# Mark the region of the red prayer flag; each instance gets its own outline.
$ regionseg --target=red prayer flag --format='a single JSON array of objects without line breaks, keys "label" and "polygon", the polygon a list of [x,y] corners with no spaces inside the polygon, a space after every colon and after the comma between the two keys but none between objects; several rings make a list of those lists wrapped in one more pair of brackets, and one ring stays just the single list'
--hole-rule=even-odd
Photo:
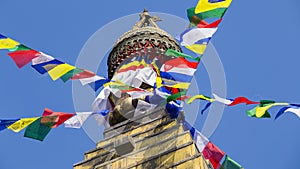
[{"label": "red prayer flag", "polygon": [[201,21],[197,26],[200,28],[214,28],[218,27],[218,25],[222,22],[222,18],[210,24],[203,24]]},{"label": "red prayer flag", "polygon": [[36,51],[31,49],[32,50],[25,50],[17,51],[9,53],[8,54],[14,61],[19,68],[21,68],[27,64],[33,60],[31,59],[33,59],[39,56],[40,52]]},{"label": "red prayer flag", "polygon": [[87,78],[94,77],[96,74],[90,71],[86,70],[84,70],[84,71],[75,75],[70,79],[73,80],[82,79]]},{"label": "red prayer flag", "polygon": [[67,120],[71,118],[71,117],[75,115],[73,114],[71,114],[59,112],[54,112],[51,110],[47,108],[45,108],[43,115],[43,117],[57,117],[55,123],[54,121],[54,126],[53,124],[52,128],[55,128],[62,124]]},{"label": "red prayer flag", "polygon": [[234,100],[229,106],[234,106],[235,105],[244,103],[248,105],[249,104],[258,104],[261,102],[256,102],[246,99],[248,98],[243,97],[239,97],[235,99]]},{"label": "red prayer flag", "polygon": [[220,161],[221,161],[225,154],[226,153],[221,150],[211,142],[208,142],[203,151],[202,152],[204,157],[210,161],[214,168],[216,168],[220,165]]}]

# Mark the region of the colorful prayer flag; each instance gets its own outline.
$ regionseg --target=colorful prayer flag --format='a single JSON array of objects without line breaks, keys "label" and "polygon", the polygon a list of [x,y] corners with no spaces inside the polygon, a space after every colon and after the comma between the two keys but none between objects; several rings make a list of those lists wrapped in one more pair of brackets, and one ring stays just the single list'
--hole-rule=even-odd
[{"label": "colorful prayer flag", "polygon": [[194,100],[198,99],[205,100],[210,102],[214,102],[214,99],[212,99],[209,97],[205,96],[201,94],[200,95],[196,95],[192,97],[191,97],[187,100],[187,104],[191,104]]},{"label": "colorful prayer flag", "polygon": [[72,80],[81,79],[93,77],[96,75],[95,73],[87,70],[83,70],[83,72],[76,74],[70,79]]},{"label": "colorful prayer flag", "polygon": [[9,38],[5,38],[4,40],[4,38],[0,38],[0,49],[10,49],[15,48],[18,44],[19,46],[19,42],[13,40]]},{"label": "colorful prayer flag", "polygon": [[43,141],[50,131],[51,129],[52,128],[47,125],[43,124],[42,125],[41,121],[43,117],[40,118],[29,125],[26,129],[24,135],[24,137],[30,138],[38,140]]},{"label": "colorful prayer flag", "polygon": [[223,161],[222,165],[220,169],[243,169],[243,168],[242,166],[232,159],[227,155],[226,156],[224,162]]},{"label": "colorful prayer flag", "polygon": [[[222,18],[227,10],[227,8],[220,8],[216,9],[201,13],[196,14],[195,11],[196,7],[192,7],[194,8],[190,8],[187,10],[187,14],[190,21],[192,21],[193,16],[197,17],[198,18],[200,19],[198,20],[204,20],[210,18],[215,18],[219,19]],[[198,24],[200,23],[196,23],[196,25]]]},{"label": "colorful prayer flag", "polygon": [[245,103],[246,105],[253,104],[258,104],[261,102],[255,102],[248,99],[244,97],[237,97],[239,98],[235,98],[231,104],[227,106],[233,106],[239,104]]},{"label": "colorful prayer flag", "polygon": [[59,78],[63,80],[63,82],[66,82],[70,79],[72,79],[70,78],[77,74],[83,72],[84,70],[76,68],[72,70],[71,70]]},{"label": "colorful prayer flag", "polygon": [[192,59],[190,60],[200,61],[201,57],[196,57],[196,58],[180,52],[170,49],[168,49],[165,54],[167,56],[182,57],[186,59]]},{"label": "colorful prayer flag", "polygon": [[65,63],[63,64],[58,65],[49,71],[48,72],[49,75],[54,81],[66,74],[68,72],[74,69],[75,69],[75,67],[71,65]]},{"label": "colorful prayer flag", "polygon": [[226,154],[211,142],[208,142],[204,149],[203,148],[203,152],[204,157],[210,161],[214,168],[217,168],[218,167],[220,162],[224,156]]},{"label": "colorful prayer flag", "polygon": [[279,118],[279,117],[285,113],[290,112],[290,113],[294,113],[296,115],[300,118],[300,109],[299,108],[285,107],[281,109],[280,110],[277,115],[276,114],[275,120]]},{"label": "colorful prayer flag", "polygon": [[203,28],[193,27],[195,28],[190,28],[183,32],[180,36],[180,44],[183,46],[190,46],[194,44],[197,44],[199,40],[200,41],[204,39],[211,38],[215,32],[216,32],[218,28]]},{"label": "colorful prayer flag", "polygon": [[222,98],[217,95],[213,93],[214,100],[223,104],[228,105],[232,104],[232,101],[228,99]]},{"label": "colorful prayer flag", "polygon": [[212,2],[210,1],[212,0],[199,0],[199,1],[195,9],[195,12],[196,14],[205,12],[213,10],[220,8],[228,8],[230,5],[232,1],[233,0],[220,0]]},{"label": "colorful prayer flag", "polygon": [[32,50],[27,50],[17,51],[9,53],[8,54],[14,61],[18,67],[19,68],[21,68],[30,62],[35,58],[39,56],[40,54],[39,52],[31,49]]},{"label": "colorful prayer flag", "polygon": [[46,108],[44,111],[43,116],[44,117],[57,117],[55,121],[54,122],[53,126],[50,127],[55,128],[64,123],[65,121],[69,119],[73,116],[75,115],[73,114],[64,113],[58,112],[54,112],[51,110]]},{"label": "colorful prayer flag", "polygon": [[33,64],[32,67],[37,71],[42,74],[46,73],[50,70],[57,66],[58,65],[63,64],[63,62],[56,59],[54,59],[49,61],[48,61],[40,63],[41,64]]},{"label": "colorful prayer flag", "polygon": [[35,121],[38,119],[39,119],[39,117],[35,117],[33,118],[22,118],[8,127],[8,129],[9,129],[15,132],[19,132]]},{"label": "colorful prayer flag", "polygon": [[92,115],[92,112],[81,112],[79,113],[75,113],[77,114],[64,122],[65,126],[65,127],[70,128],[81,128],[86,120]]},{"label": "colorful prayer flag", "polygon": [[290,104],[288,103],[274,103],[272,104],[266,105],[264,106],[260,106],[256,108],[256,117],[257,117],[259,118],[264,116],[264,115],[267,111],[268,110],[272,107],[277,106],[287,106]]},{"label": "colorful prayer flag", "polygon": [[185,46],[185,47],[190,50],[198,54],[203,55],[206,49],[207,45],[205,44],[191,44],[193,45]]},{"label": "colorful prayer flag", "polygon": [[194,134],[193,138],[196,144],[196,146],[199,152],[203,152],[204,148],[205,148],[209,141],[208,138],[205,137],[202,133],[197,130],[195,130],[195,134]]}]

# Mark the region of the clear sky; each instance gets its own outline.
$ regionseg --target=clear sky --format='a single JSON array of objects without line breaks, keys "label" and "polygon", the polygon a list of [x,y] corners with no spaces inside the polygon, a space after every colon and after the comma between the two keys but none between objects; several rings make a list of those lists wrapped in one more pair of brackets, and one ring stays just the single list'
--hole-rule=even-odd
[{"label": "clear sky", "polygon": [[[220,28],[214,37],[213,42],[219,54],[226,73],[228,97],[246,96],[252,100],[267,99],[300,103],[300,81],[298,77],[299,55],[300,2],[295,0],[284,0],[262,1],[258,0],[244,1],[233,0],[233,4],[225,16]],[[124,1],[96,1],[60,0],[44,1],[33,0],[21,1],[0,0],[1,8],[0,32],[21,42],[35,49],[43,51],[69,63],[75,64],[78,55],[82,47],[90,36],[100,28],[111,21],[129,14],[141,12],[145,6],[149,11],[168,13],[186,19],[186,9],[195,5],[197,1],[175,0],[164,0],[140,1],[136,0]],[[210,139],[218,146],[247,169],[281,169],[285,168],[298,169],[300,164],[298,160],[300,136],[300,119],[292,114],[286,114],[276,121],[272,119],[252,119],[246,116],[245,110],[253,108],[242,105],[225,109],[221,123]],[[36,72],[29,66],[19,70],[5,52],[0,51],[0,85],[1,103],[0,118],[10,118],[40,116],[46,106],[56,111],[75,112],[72,97],[72,83],[52,82],[48,75],[42,76]],[[16,134],[8,130],[0,132],[0,169],[33,169],[72,168],[73,164],[82,160],[84,152],[95,147],[94,143],[82,130],[66,129],[62,127],[52,130],[43,143],[23,137],[23,133]],[[207,116],[198,116],[195,128],[201,128],[201,119]],[[201,69],[199,73],[204,75],[198,84],[207,79],[205,70]],[[278,112],[275,108],[270,111],[273,116]]]}]

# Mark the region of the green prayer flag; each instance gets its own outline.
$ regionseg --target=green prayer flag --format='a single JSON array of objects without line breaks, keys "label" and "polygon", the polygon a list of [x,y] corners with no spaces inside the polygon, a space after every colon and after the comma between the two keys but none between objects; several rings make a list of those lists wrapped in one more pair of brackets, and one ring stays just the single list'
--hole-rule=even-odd
[{"label": "green prayer flag", "polygon": [[196,57],[196,58],[180,52],[176,51],[177,50],[168,49],[165,53],[165,55],[169,56],[182,57],[193,60],[200,61],[201,57]]},{"label": "green prayer flag", "polygon": [[181,97],[186,95],[187,91],[188,90],[184,90],[184,91],[176,93],[176,94],[171,95],[167,98],[167,102],[170,102],[176,100]]},{"label": "green prayer flag", "polygon": [[84,71],[84,70],[76,68],[68,72],[61,77],[59,78],[63,80],[63,82],[66,82],[75,75],[80,73]]},{"label": "green prayer flag", "polygon": [[17,51],[30,50],[32,49],[22,44],[20,44],[18,45],[14,48],[10,49],[7,49],[12,52]]},{"label": "green prayer flag", "polygon": [[[48,126],[49,124],[48,122],[48,125],[42,124],[41,121],[43,117],[40,118],[34,122],[29,125],[26,129],[24,135],[24,137],[30,138],[38,140],[43,141],[46,136],[47,136],[51,129],[52,128]],[[54,124],[55,123],[51,124],[54,125]]]},{"label": "green prayer flag", "polygon": [[195,16],[199,18],[201,20],[203,20],[209,18],[215,18],[219,19],[223,17],[227,9],[228,8],[220,8],[216,9],[201,13],[197,14],[195,14],[195,8],[197,7],[192,7],[194,8],[189,8],[187,11],[187,15],[190,21],[192,20],[193,16]]},{"label": "green prayer flag", "polygon": [[236,162],[228,156],[226,155],[224,162],[222,164],[221,169],[242,169],[242,166]]},{"label": "green prayer flag", "polygon": [[[261,106],[257,106],[257,107],[252,108],[254,109],[248,110],[246,112],[249,117],[256,117],[256,108]],[[271,118],[271,114],[270,116],[269,112],[267,112],[261,117],[259,118]]]}]

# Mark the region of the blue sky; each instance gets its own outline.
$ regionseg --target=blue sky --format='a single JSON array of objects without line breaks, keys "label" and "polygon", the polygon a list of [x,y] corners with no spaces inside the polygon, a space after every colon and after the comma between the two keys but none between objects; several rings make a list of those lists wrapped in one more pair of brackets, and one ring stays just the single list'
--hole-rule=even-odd
[{"label": "blue sky", "polygon": [[[246,96],[253,100],[270,99],[281,101],[300,102],[300,81],[298,77],[298,65],[300,61],[298,51],[298,45],[300,21],[299,2],[295,0],[279,1],[281,0],[265,1],[253,0],[251,1],[234,1],[230,9],[225,16],[220,28],[214,37],[213,42],[219,54],[226,73],[228,97]],[[0,32],[15,39],[35,49],[43,51],[69,63],[75,63],[81,49],[89,37],[100,28],[111,21],[129,14],[140,12],[145,7],[151,11],[167,13],[186,18],[186,9],[195,5],[197,1],[174,0],[154,1],[140,1],[136,0],[126,1],[61,1],[55,0],[43,2],[37,0],[17,1],[1,0],[1,11]],[[245,110],[251,108],[242,105],[225,109],[221,123],[210,139],[218,146],[247,169],[280,169],[284,168],[297,169],[300,164],[298,158],[300,137],[298,133],[300,126],[300,119],[292,114],[287,114],[276,121],[272,119],[251,119],[246,116]],[[72,97],[72,83],[52,82],[48,76],[42,76],[28,66],[19,70],[4,52],[0,50],[0,73],[1,81],[0,85],[1,103],[0,118],[10,118],[40,116],[45,106],[57,111],[74,112],[74,107]],[[24,138],[22,133],[16,134],[7,130],[0,133],[0,169],[71,168],[73,164],[82,160],[84,152],[95,147],[94,142],[81,130],[66,129],[60,127],[49,134],[44,142],[40,142]],[[204,76],[200,78],[199,84],[207,85],[207,76],[205,70],[200,68],[199,73]],[[206,116],[198,116],[196,127],[201,129],[201,119]],[[275,107],[271,112],[274,116],[277,110]]]}]

